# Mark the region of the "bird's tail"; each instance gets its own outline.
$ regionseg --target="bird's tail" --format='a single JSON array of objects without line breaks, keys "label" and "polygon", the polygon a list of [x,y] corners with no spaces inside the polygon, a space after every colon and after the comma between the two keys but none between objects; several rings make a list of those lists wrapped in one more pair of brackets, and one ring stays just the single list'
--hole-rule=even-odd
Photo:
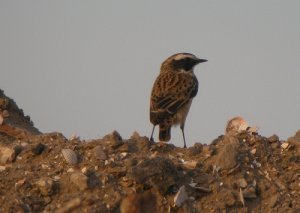
[{"label": "bird's tail", "polygon": [[166,142],[170,140],[171,136],[171,126],[159,125],[159,140],[162,141]]}]

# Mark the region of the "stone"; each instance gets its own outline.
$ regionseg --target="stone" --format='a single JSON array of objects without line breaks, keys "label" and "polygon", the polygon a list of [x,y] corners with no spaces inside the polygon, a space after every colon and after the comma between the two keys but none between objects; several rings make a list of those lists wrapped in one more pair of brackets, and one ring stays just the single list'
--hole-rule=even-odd
[{"label": "stone", "polygon": [[76,173],[72,173],[70,177],[70,181],[75,185],[82,191],[88,188],[88,177],[82,173],[80,172],[74,172]]},{"label": "stone", "polygon": [[285,142],[281,144],[282,149],[287,149],[289,145],[289,143],[287,142]]},{"label": "stone", "polygon": [[174,198],[174,206],[181,207],[186,200],[188,200],[188,196],[186,191],[185,186],[181,186],[176,194]]},{"label": "stone", "polygon": [[268,139],[269,142],[272,143],[279,142],[279,137],[278,136],[274,134],[275,135],[270,136]]},{"label": "stone", "polygon": [[168,159],[161,157],[157,157],[152,159],[147,159],[133,167],[129,173],[131,173],[129,175],[137,182],[146,186],[151,186],[155,188],[163,195],[167,194],[167,193],[171,186],[175,185],[177,182],[179,178],[179,173],[176,168],[176,167],[172,161]]},{"label": "stone", "polygon": [[242,188],[246,188],[248,184],[247,185],[247,181],[243,178],[242,178],[238,180],[238,186]]},{"label": "stone", "polygon": [[47,177],[43,177],[37,181],[36,184],[40,191],[42,195],[47,196],[49,196],[53,194],[54,190],[54,182],[51,178]]},{"label": "stone", "polygon": [[228,170],[234,168],[237,164],[237,158],[238,152],[237,150],[239,145],[239,141],[234,137],[225,137],[224,139],[224,143],[223,147],[220,147],[218,151],[220,152],[217,155],[217,161],[216,159],[217,167],[218,165],[221,169]]},{"label": "stone", "polygon": [[117,131],[113,131],[112,133],[105,136],[104,139],[105,140],[109,142],[113,148],[117,148],[123,144],[122,138],[118,132]]},{"label": "stone", "polygon": [[6,170],[6,166],[0,166],[0,172],[5,171]]},{"label": "stone", "polygon": [[4,165],[4,164],[14,161],[14,160],[16,156],[15,150],[11,148],[3,146],[0,146],[0,164]]},{"label": "stone", "polygon": [[106,154],[103,150],[102,146],[98,145],[97,147],[96,145],[93,149],[93,152],[96,159],[101,160],[105,160],[107,159],[107,155]]},{"label": "stone", "polygon": [[45,145],[41,143],[38,143],[34,148],[33,146],[32,152],[37,155],[39,155],[44,151],[45,147]]},{"label": "stone", "polygon": [[255,187],[251,186],[243,190],[243,194],[244,198],[248,199],[252,199],[257,197],[256,191]]}]

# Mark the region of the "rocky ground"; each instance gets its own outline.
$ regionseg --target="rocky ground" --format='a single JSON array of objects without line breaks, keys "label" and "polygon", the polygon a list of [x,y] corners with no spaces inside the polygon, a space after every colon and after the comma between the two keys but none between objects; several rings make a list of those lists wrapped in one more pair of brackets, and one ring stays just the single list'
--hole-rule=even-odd
[{"label": "rocky ground", "polygon": [[100,139],[85,141],[75,137],[67,139],[60,133],[42,134],[35,128],[30,120],[17,106],[14,101],[5,96],[0,89],[0,212],[119,212],[124,213],[151,212],[174,212],[178,213],[207,212],[300,212],[300,131],[285,141],[280,141],[276,135],[266,137],[247,131],[242,131],[234,135],[227,134],[217,137],[210,145],[195,143],[192,147],[185,149],[177,147],[169,143],[154,143],[136,133],[129,139],[124,139],[115,131]]}]

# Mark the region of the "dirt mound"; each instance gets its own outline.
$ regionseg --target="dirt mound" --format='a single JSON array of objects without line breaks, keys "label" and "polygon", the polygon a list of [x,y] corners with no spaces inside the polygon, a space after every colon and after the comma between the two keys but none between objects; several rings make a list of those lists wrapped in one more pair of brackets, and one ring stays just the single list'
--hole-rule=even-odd
[{"label": "dirt mound", "polygon": [[5,95],[3,91],[0,88],[0,135],[3,136],[8,136],[7,139],[9,140],[12,138],[23,138],[27,136],[28,135],[36,134],[40,134],[39,130],[38,129],[34,127],[34,125],[29,116],[25,116],[23,110],[18,107],[14,100],[13,100]]},{"label": "dirt mound", "polygon": [[41,134],[35,135],[21,124],[18,128],[22,127],[31,134],[18,138],[11,135],[8,142],[7,135],[1,134],[0,140],[0,212],[120,212],[124,213],[151,212],[266,212],[300,212],[300,131],[285,141],[280,141],[276,135],[267,138],[251,132],[242,131],[238,134],[220,136],[209,145],[197,143],[188,149],[180,148],[168,143],[154,143],[136,133],[129,139],[123,139],[116,131],[100,139],[85,141],[78,138],[67,139],[60,133]]}]

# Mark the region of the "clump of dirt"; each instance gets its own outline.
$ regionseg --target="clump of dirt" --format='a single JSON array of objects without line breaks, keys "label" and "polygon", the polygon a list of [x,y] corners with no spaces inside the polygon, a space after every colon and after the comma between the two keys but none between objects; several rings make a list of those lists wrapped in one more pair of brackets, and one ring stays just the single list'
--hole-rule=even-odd
[{"label": "clump of dirt", "polygon": [[[244,131],[234,135],[222,135],[217,138],[209,145],[196,143],[191,147],[186,149],[177,147],[169,143],[154,143],[134,132],[130,139],[124,139],[115,131],[100,139],[87,141],[74,137],[70,139],[65,138],[61,133],[34,134],[21,124],[17,127],[31,133],[20,137],[11,134],[9,142],[4,131],[0,136],[0,212],[113,212],[117,213],[158,212],[256,212],[296,212],[300,210],[300,131],[283,142],[277,136],[265,137],[255,133]],[[10,108],[5,108],[11,116]]]}]

